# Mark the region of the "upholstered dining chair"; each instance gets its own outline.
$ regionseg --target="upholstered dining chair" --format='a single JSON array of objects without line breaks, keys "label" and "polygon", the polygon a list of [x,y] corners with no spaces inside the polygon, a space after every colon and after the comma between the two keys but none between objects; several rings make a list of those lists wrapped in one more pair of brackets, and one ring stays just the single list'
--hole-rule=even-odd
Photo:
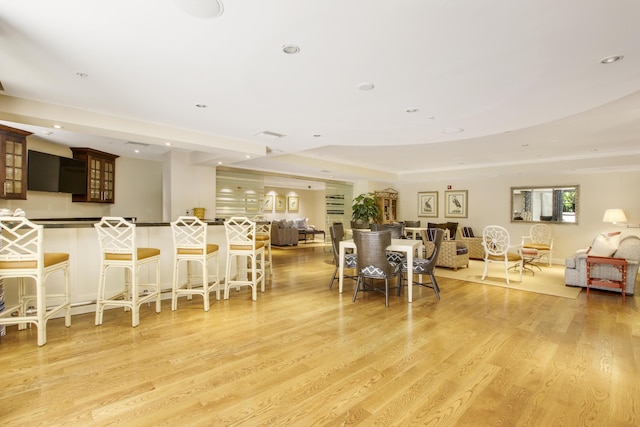
[{"label": "upholstered dining chair", "polygon": [[[380,231],[389,230],[391,234],[391,239],[399,239],[404,237],[404,223],[391,223],[387,224],[371,224],[371,231]],[[399,264],[406,260],[405,254],[401,252],[389,251],[387,254],[387,259],[391,262]]]},{"label": "upholstered dining chair", "polygon": [[[330,228],[330,233],[334,259],[335,268],[329,287],[331,289],[333,284],[336,279],[339,268],[339,244],[344,238],[344,228],[342,223],[334,223]],[[354,269],[357,267],[357,254],[353,253],[345,253],[344,266],[345,268]],[[352,275],[344,274],[343,277],[357,280],[357,275]]]},{"label": "upholstered dining chair", "polygon": [[[418,274],[418,280],[414,280],[413,283],[407,283],[407,286],[417,285],[432,288],[434,291],[438,301],[440,298],[439,288],[434,274],[434,270],[439,252],[445,233],[443,229],[432,229],[434,234],[431,240],[434,244],[432,253],[422,258],[413,259],[413,265],[410,267],[413,269],[414,279]],[[401,264],[401,281],[404,282],[404,275],[408,270],[409,266],[405,259]],[[422,239],[425,243],[428,239],[426,230],[421,230]],[[424,282],[424,276],[428,276],[430,280],[429,282]]]},{"label": "upholstered dining chair", "polygon": [[[224,299],[228,299],[230,286],[249,286],[252,290],[252,300],[257,300],[257,287],[261,285],[261,292],[265,292],[265,242],[256,240],[256,223],[245,217],[233,217],[224,222],[227,240],[227,256],[225,280]],[[236,261],[236,275],[233,279],[231,276],[231,265],[234,258]]]},{"label": "upholstered dining chair", "polygon": [[515,248],[515,253],[510,244],[510,236],[508,232],[504,227],[496,225],[488,225],[483,230],[483,239],[482,243],[485,250],[485,256],[484,260],[485,264],[482,279],[483,281],[487,275],[489,263],[499,263],[504,265],[507,286],[509,283],[509,264],[514,263],[519,266],[519,273],[520,281],[522,281],[523,259],[520,247]]},{"label": "upholstered dining chair", "polygon": [[521,244],[523,248],[536,249],[539,255],[546,256],[549,267],[552,265],[553,238],[551,228],[548,224],[535,224],[530,228],[530,232],[529,236],[522,236],[522,240]]},{"label": "upholstered dining chair", "polygon": [[[216,293],[216,299],[220,300],[219,259],[218,261],[219,245],[207,242],[207,224],[194,216],[181,216],[171,223],[174,246],[174,255],[172,297],[172,311],[177,310],[177,301],[179,296],[186,295],[189,300],[195,295],[203,296],[204,311],[209,311],[210,305],[210,294],[214,289]],[[181,263],[186,263],[186,279],[185,283],[180,283],[179,273]],[[215,261],[214,272],[210,271],[209,261]],[[199,264],[199,275],[193,264]]]},{"label": "upholstered dining chair", "polygon": [[[400,264],[391,262],[387,258],[387,253],[386,249],[391,243],[391,230],[386,230],[382,231],[360,232],[354,231],[354,242],[356,246],[357,256],[357,268],[358,278],[354,292],[353,301],[355,302],[359,291],[373,290],[385,294],[385,304],[388,308],[389,302],[389,279],[396,277],[398,281],[397,291],[399,297],[401,288],[400,277]],[[385,288],[378,288],[375,283],[375,279],[384,280]],[[373,279],[367,283],[366,279]]]},{"label": "upholstered dining chair", "polygon": [[[71,326],[70,302],[70,278],[69,253],[44,253],[43,248],[43,226],[35,224],[26,218],[22,217],[0,217],[0,281],[4,281],[4,286],[8,287],[10,282],[3,279],[13,279],[18,288],[18,300],[16,305],[4,307],[0,312],[0,325],[9,325],[18,324],[18,330],[26,329],[26,323],[36,324],[37,330],[37,341],[39,347],[47,342],[46,329],[47,320],[58,313],[63,312],[65,316],[65,327]],[[63,292],[51,292],[46,282],[50,275],[61,271],[65,277],[62,286]],[[29,311],[30,306],[35,309]]]},{"label": "upholstered dining chair", "polygon": [[[98,237],[101,254],[101,267],[96,305],[95,325],[102,325],[105,306],[122,307],[132,313],[132,327],[139,326],[139,311],[142,304],[155,301],[155,313],[161,313],[160,264],[160,250],[156,248],[142,248],[137,246],[136,227],[134,223],[129,222],[121,217],[103,217],[98,223],[94,224]],[[107,297],[107,274],[113,268],[120,268],[124,270],[124,282],[121,288]],[[139,274],[141,268],[146,266],[155,267],[155,279],[153,283],[140,283]]]}]

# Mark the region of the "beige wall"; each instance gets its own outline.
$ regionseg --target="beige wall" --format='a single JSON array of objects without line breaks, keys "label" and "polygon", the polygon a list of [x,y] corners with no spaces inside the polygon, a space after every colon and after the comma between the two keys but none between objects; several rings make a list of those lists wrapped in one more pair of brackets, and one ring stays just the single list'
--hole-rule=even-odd
[{"label": "beige wall", "polygon": [[[498,177],[479,180],[442,183],[443,182],[398,185],[399,195],[399,219],[411,220],[420,219],[423,226],[428,222],[457,221],[460,225],[473,227],[475,233],[480,233],[485,225],[496,224],[507,228],[516,244],[519,243],[522,235],[528,235],[530,224],[512,223],[510,215],[510,187],[515,186],[580,185],[579,224],[551,224],[554,235],[554,257],[557,263],[572,255],[577,249],[587,247],[599,232],[618,230],[626,234],[640,235],[640,228],[623,228],[601,222],[605,208],[621,208],[625,210],[630,223],[640,223],[640,200],[637,196],[637,189],[640,184],[640,172],[620,172],[547,176],[535,176],[511,178]],[[451,185],[453,190],[468,190],[468,218],[463,219],[444,218],[444,196],[447,185]],[[417,213],[417,195],[418,191],[439,191],[439,218],[418,218]]]}]

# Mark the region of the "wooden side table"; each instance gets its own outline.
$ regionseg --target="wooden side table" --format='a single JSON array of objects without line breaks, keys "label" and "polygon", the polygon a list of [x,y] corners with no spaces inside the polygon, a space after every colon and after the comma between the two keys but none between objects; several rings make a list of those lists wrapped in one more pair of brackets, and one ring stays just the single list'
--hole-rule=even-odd
[{"label": "wooden side table", "polygon": [[[623,302],[626,301],[626,286],[627,260],[623,258],[617,258],[593,256],[588,256],[586,261],[587,265],[587,297],[589,296],[590,285],[606,287],[614,289],[621,289],[621,291]],[[593,277],[591,275],[591,268],[597,265],[611,265],[621,273],[621,280],[617,280]]]}]

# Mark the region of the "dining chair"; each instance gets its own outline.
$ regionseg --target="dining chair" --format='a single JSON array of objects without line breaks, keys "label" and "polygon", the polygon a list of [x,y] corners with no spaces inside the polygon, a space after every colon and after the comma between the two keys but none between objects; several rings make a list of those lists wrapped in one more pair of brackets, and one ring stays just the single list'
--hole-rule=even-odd
[{"label": "dining chair", "polygon": [[256,240],[264,242],[265,254],[265,271],[272,275],[272,261],[271,238],[271,232],[272,222],[266,218],[262,215],[257,215],[251,220],[256,222]]},{"label": "dining chair", "polygon": [[[16,305],[6,306],[0,313],[0,325],[18,325],[18,330],[25,329],[27,323],[36,325],[38,346],[44,346],[47,340],[46,327],[48,320],[60,312],[64,312],[66,328],[71,325],[70,302],[70,266],[68,253],[49,253],[43,251],[43,225],[38,225],[23,217],[0,217],[0,280],[5,287],[15,284],[17,288],[18,300]],[[64,276],[63,291],[58,293],[50,292],[47,280],[52,274],[60,271]],[[4,279],[16,279],[9,281]]]},{"label": "dining chair", "polygon": [[532,249],[536,249],[539,255],[547,258],[548,265],[551,266],[552,262],[553,240],[551,228],[549,225],[543,224],[534,224],[530,229],[530,234],[527,236],[522,236],[522,240],[521,244],[523,248]]},{"label": "dining chair", "polygon": [[[214,289],[216,293],[216,299],[220,300],[219,259],[219,245],[207,242],[207,224],[194,216],[181,216],[171,223],[174,246],[174,256],[172,290],[172,311],[177,310],[177,301],[179,296],[186,295],[188,300],[192,299],[193,295],[199,295],[203,296],[204,311],[209,311],[210,305],[210,294]],[[180,284],[180,265],[183,261],[186,265],[186,282]],[[215,260],[215,274],[210,274],[209,264],[210,260]],[[195,263],[199,264],[199,274],[196,273]]]},{"label": "dining chair", "polygon": [[[97,232],[101,255],[101,267],[96,305],[95,325],[101,325],[103,321],[104,309],[108,306],[122,307],[126,311],[131,311],[132,317],[132,327],[139,326],[140,305],[155,301],[155,313],[161,313],[160,264],[160,250],[156,248],[138,247],[136,236],[136,225],[120,217],[104,217],[94,225]],[[108,272],[112,269],[122,269],[124,273],[124,279],[122,287],[115,292],[111,291],[111,295],[107,296],[107,280]],[[146,266],[150,273],[153,268],[155,271],[155,281],[148,283],[140,283],[140,270]]]},{"label": "dining chair", "polygon": [[[440,300],[440,296],[439,287],[434,272],[438,255],[444,236],[444,230],[440,229],[433,229],[433,237],[431,240],[433,243],[433,250],[430,255],[420,258],[414,259],[412,267],[414,278],[418,275],[418,280],[413,280],[413,283],[407,283],[407,286],[417,285],[431,288],[434,290],[437,300]],[[405,280],[404,275],[408,270],[409,266],[406,260],[401,263],[401,284]],[[422,241],[426,242],[428,239],[426,230],[421,230]],[[428,276],[430,280],[429,282],[424,281],[424,276]]]},{"label": "dining chair", "polygon": [[[365,291],[372,290],[385,294],[385,304],[388,308],[389,302],[389,279],[396,277],[398,281],[397,285],[398,297],[400,294],[401,286],[399,274],[400,272],[400,264],[391,262],[387,258],[387,252],[386,248],[391,245],[391,230],[365,232],[357,231],[354,232],[354,242],[356,246],[357,256],[357,271],[358,277],[354,293],[353,300],[355,303],[359,289]],[[385,288],[378,288],[375,283],[375,279],[384,280],[385,284]],[[368,283],[365,279],[371,279]]]},{"label": "dining chair", "polygon": [[[337,276],[339,269],[339,244],[344,238],[344,228],[342,223],[335,223],[329,228],[332,245],[335,268],[329,287],[331,289],[334,282],[338,277]],[[357,265],[357,254],[353,253],[346,253],[344,257],[344,268],[356,269]],[[358,275],[352,274],[343,274],[343,277],[356,280]]]},{"label": "dining chair", "polygon": [[[227,256],[225,282],[224,299],[229,299],[229,288],[233,286],[249,286],[252,290],[252,300],[257,300],[257,286],[261,285],[261,292],[265,292],[265,264],[264,260],[265,252],[265,242],[256,240],[256,222],[252,221],[246,217],[233,217],[224,222],[227,240]],[[231,265],[234,258],[236,261],[236,275],[232,280],[231,275]]]},{"label": "dining chair", "polygon": [[482,243],[485,250],[485,255],[484,260],[485,264],[482,279],[483,281],[487,275],[489,263],[499,263],[504,265],[507,286],[509,283],[509,263],[515,263],[516,266],[519,266],[519,273],[520,281],[522,281],[522,274],[524,261],[522,255],[520,247],[516,247],[516,252],[512,251],[515,248],[510,245],[510,236],[508,232],[504,227],[496,225],[488,225],[483,230],[483,239]]}]

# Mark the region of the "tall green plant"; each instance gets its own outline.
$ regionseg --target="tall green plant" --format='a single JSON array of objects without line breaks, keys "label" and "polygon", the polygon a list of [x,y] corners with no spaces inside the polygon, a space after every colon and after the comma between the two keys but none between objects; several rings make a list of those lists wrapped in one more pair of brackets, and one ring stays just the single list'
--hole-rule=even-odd
[{"label": "tall green plant", "polygon": [[352,218],[354,221],[369,222],[377,222],[380,220],[381,214],[380,210],[377,204],[377,198],[373,192],[365,193],[359,195],[353,199],[352,210]]}]

